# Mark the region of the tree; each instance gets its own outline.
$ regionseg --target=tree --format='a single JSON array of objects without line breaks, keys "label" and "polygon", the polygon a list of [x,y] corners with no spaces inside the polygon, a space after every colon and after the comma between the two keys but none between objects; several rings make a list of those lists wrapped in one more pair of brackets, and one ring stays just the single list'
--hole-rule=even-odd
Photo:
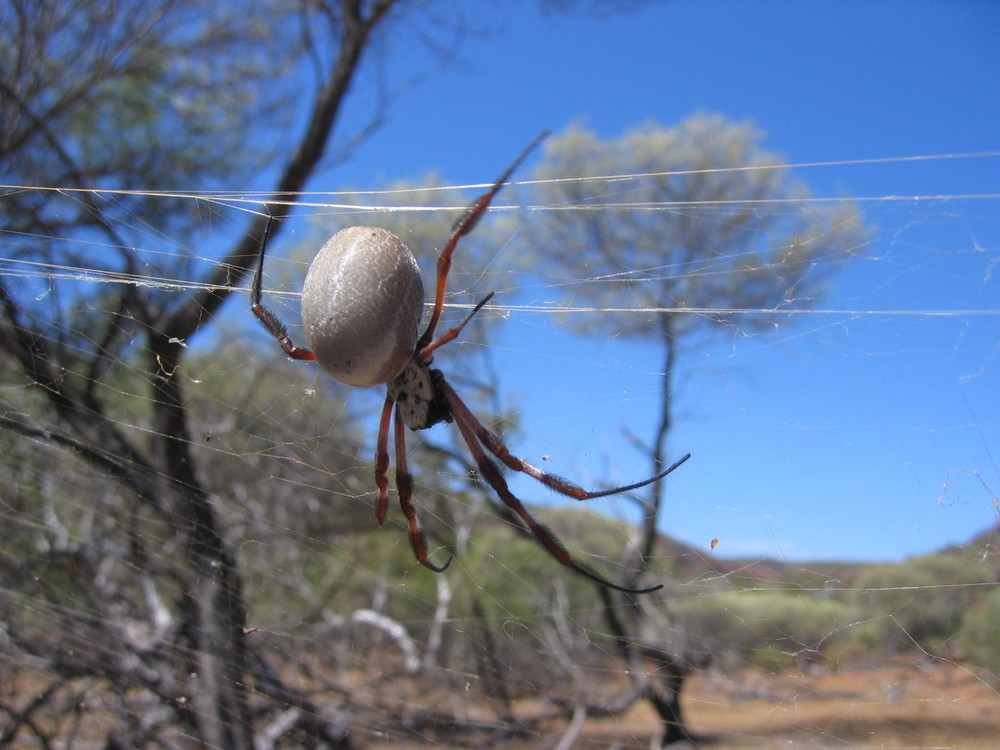
[{"label": "tree", "polygon": [[904,652],[917,648],[934,655],[944,655],[954,648],[956,639],[962,644],[963,618],[982,598],[982,586],[997,581],[996,566],[990,561],[976,558],[962,551],[941,553],[913,558],[904,562],[871,566],[855,580],[854,604],[860,624],[852,634],[855,640],[870,649],[891,652]]},{"label": "tree", "polygon": [[1000,679],[1000,633],[997,628],[997,622],[1000,622],[1000,588],[994,588],[983,595],[968,608],[963,616],[960,642],[968,655],[969,661],[991,673],[991,682]]},{"label": "tree", "polygon": [[[829,274],[861,250],[866,236],[858,210],[849,202],[810,203],[805,187],[791,180],[778,155],[761,150],[762,134],[748,123],[733,123],[718,115],[697,114],[673,129],[651,123],[606,142],[579,125],[548,141],[544,163],[537,169],[532,204],[545,208],[518,218],[524,225],[518,239],[533,269],[576,281],[561,285],[574,306],[592,309],[574,313],[566,325],[589,336],[620,336],[646,341],[661,348],[661,398],[655,431],[646,445],[654,474],[668,464],[667,441],[672,424],[677,360],[688,341],[723,334],[749,335],[782,324],[785,312],[806,307],[821,298]],[[664,722],[664,744],[688,738],[679,705],[680,685],[691,666],[682,654],[664,652],[642,638],[642,608],[634,601],[617,608],[618,596],[601,590],[609,628],[627,662],[646,657],[657,663],[663,683],[657,688],[644,677],[645,695],[654,704]],[[642,537],[623,567],[619,582],[633,587],[654,554],[664,483],[651,484],[642,507]]]},{"label": "tree", "polygon": [[[271,201],[248,228],[241,226],[231,250],[204,267],[189,257],[165,270],[156,251],[143,253],[149,227],[167,237],[179,236],[192,217],[186,204],[116,192],[113,202],[95,198],[94,187],[200,189],[233,178],[253,125],[276,126],[267,116],[279,99],[258,100],[255,91],[278,91],[277,76],[307,60],[317,63],[319,82],[302,115],[305,126],[300,136],[270,161],[276,172],[271,200],[292,201],[319,164],[374,34],[401,2],[382,0],[301,4],[221,5],[209,12],[204,3],[151,1],[123,4],[100,0],[32,3],[10,0],[2,5],[0,163],[10,182],[62,189],[14,191],[4,201],[2,230],[13,246],[11,261],[56,269],[111,270],[120,278],[143,266],[144,276],[195,281],[179,296],[127,283],[93,298],[76,286],[35,276],[14,288],[0,285],[0,344],[43,398],[5,404],[2,426],[13,434],[71,451],[98,477],[114,479],[126,492],[102,509],[107,543],[77,544],[71,533],[39,555],[3,559],[21,590],[34,591],[32,568],[68,559],[63,585],[41,589],[58,612],[63,588],[102,582],[76,614],[91,627],[87,648],[68,648],[39,634],[37,620],[27,615],[12,623],[11,640],[29,660],[48,664],[54,676],[46,697],[77,675],[106,676],[124,697],[137,692],[162,706],[155,721],[123,721],[109,741],[127,747],[157,740],[163,725],[178,720],[205,746],[241,748],[253,745],[255,732],[248,688],[298,712],[295,726],[334,747],[350,745],[346,724],[339,717],[323,718],[307,698],[281,683],[247,644],[244,588],[233,551],[223,536],[214,499],[198,473],[181,374],[188,342],[215,314],[255,257],[266,213],[282,216],[286,209]],[[44,738],[30,714],[42,701],[18,715],[7,735],[28,727]],[[139,411],[129,397],[144,399],[143,430],[131,430]],[[25,497],[24,503],[47,503],[46,497]]]}]

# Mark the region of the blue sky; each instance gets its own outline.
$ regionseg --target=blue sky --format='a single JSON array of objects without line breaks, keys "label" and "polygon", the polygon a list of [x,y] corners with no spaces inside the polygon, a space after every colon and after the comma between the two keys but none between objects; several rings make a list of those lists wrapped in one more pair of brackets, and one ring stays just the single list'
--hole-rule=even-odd
[{"label": "blue sky", "polygon": [[[724,341],[684,355],[679,365],[686,386],[678,395],[672,451],[695,456],[670,482],[662,530],[706,550],[713,537],[721,540],[716,554],[805,559],[891,560],[964,541],[1000,518],[995,494],[1000,492],[1000,267],[1000,159],[995,156],[801,169],[794,173],[821,196],[994,195],[992,199],[863,202],[867,219],[879,228],[864,257],[839,275],[823,308],[840,312],[800,317],[775,336]],[[394,101],[386,124],[331,176],[337,186],[375,187],[395,178],[417,178],[433,168],[454,184],[489,182],[540,129],[560,130],[579,119],[606,139],[651,119],[670,126],[702,109],[753,121],[766,133],[764,147],[802,163],[1000,151],[1000,3],[963,1],[836,2],[675,0],[608,17],[541,15],[530,2],[505,4],[497,18],[475,3],[456,4],[472,26],[489,32],[467,36],[451,65]],[[524,413],[514,449],[530,460],[552,455],[552,470],[584,481],[600,478],[638,479],[647,468],[620,434],[624,424],[641,436],[652,434],[660,352],[637,343],[583,341],[560,329],[551,316],[518,313],[496,327],[494,348],[505,393]],[[402,81],[401,60],[413,71],[428,60],[419,48],[400,46],[388,74]],[[610,500],[599,506],[614,516],[627,517],[627,502]],[[518,482],[523,499],[536,502],[548,493]],[[546,280],[523,279],[535,299],[546,291]],[[447,372],[453,361],[445,349],[436,362]]]}]

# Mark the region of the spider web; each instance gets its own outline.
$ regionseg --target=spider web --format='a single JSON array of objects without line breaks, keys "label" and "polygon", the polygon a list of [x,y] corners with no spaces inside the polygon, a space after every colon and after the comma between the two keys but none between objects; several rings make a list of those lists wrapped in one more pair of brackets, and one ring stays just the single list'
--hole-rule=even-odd
[{"label": "spider web", "polygon": [[[510,262],[524,214],[500,205],[456,255],[443,326],[460,319],[487,290],[499,293],[434,363],[519,457],[587,486],[608,486],[644,478],[661,393],[662,353],[649,342],[574,334],[564,324],[595,315],[623,321],[666,312],[721,320],[721,333],[694,339],[678,354],[669,451],[695,457],[669,478],[650,575],[668,586],[645,604],[633,636],[688,664],[682,702],[692,731],[718,738],[720,748],[769,745],[838,747],[854,736],[902,746],[987,747],[995,731],[1000,667],[995,628],[1000,471],[997,466],[998,195],[907,191],[907,181],[855,200],[873,231],[863,251],[832,278],[820,303],[790,293],[772,330],[752,335],[739,316],[772,311],[574,305],[564,293],[607,280],[604,269],[555,277]],[[489,489],[479,484],[451,425],[409,436],[417,508],[437,560],[456,553],[448,572],[437,577],[414,562],[401,513],[394,508],[384,529],[374,524],[373,442],[382,392],[339,387],[313,366],[287,361],[249,314],[245,283],[236,287],[222,315],[190,342],[178,377],[187,396],[191,450],[246,588],[248,639],[277,676],[311,698],[307,707],[282,704],[257,677],[251,689],[264,745],[306,710],[325,720],[340,711],[368,747],[644,747],[662,727],[637,692],[644,676],[622,661],[601,597],[498,514]],[[14,744],[46,738],[80,748],[127,724],[149,741],[180,748],[191,743],[169,686],[149,679],[127,694],[119,676],[66,668],[82,653],[117,664],[129,656],[142,668],[183,657],[182,586],[169,567],[178,543],[161,517],[135,501],[110,472],[89,464],[16,362],[3,364],[5,568],[0,636],[0,725],[15,726]],[[147,200],[187,200],[197,221],[193,235],[163,235],[112,191],[95,195],[134,246],[113,248],[91,236],[57,237],[51,254],[35,252],[49,237],[3,233],[0,270],[21,311],[67,366],[65,376],[106,404],[118,427],[139,446],[155,443],[142,322],[121,316],[125,339],[100,368],[101,337],[123,286],[159,296],[168,311],[216,261],[214,250],[263,205],[254,194],[143,194]],[[269,252],[265,295],[297,336],[298,290],[316,243],[343,223],[389,222],[430,270],[439,243],[469,190],[431,191],[309,196]],[[643,507],[634,495],[576,504],[515,475],[510,485],[586,565],[613,573],[637,535]],[[932,173],[960,157],[992,169],[996,154],[794,165],[795,172],[849,185],[863,171],[930,161]],[[627,268],[637,284],[687,270]],[[702,203],[682,210],[709,218],[717,207]],[[69,202],[95,198],[62,191]],[[528,202],[528,214],[554,209]],[[25,189],[5,188],[8,202]]]}]

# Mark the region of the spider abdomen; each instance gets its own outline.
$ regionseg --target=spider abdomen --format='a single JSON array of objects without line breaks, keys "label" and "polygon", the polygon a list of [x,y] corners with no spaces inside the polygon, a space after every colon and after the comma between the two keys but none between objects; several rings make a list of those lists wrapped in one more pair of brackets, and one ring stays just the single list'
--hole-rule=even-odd
[{"label": "spider abdomen", "polygon": [[304,332],[318,363],[335,379],[349,385],[370,386],[388,382],[396,377],[414,356],[418,327],[423,311],[424,293],[420,270],[412,254],[398,237],[382,228],[357,226],[342,230],[329,239],[312,262],[303,286],[302,315]]}]

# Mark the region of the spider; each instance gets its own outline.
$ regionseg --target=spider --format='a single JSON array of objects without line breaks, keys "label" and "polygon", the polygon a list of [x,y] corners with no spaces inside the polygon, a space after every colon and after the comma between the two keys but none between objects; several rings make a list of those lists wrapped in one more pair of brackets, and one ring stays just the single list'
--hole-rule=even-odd
[{"label": "spider", "polygon": [[430,368],[434,351],[454,340],[477,312],[492,298],[493,292],[483,298],[459,324],[435,338],[443,304],[452,255],[461,238],[470,233],[514,171],[547,133],[539,135],[457,222],[438,259],[434,302],[428,326],[417,336],[424,303],[423,283],[415,258],[398,237],[381,228],[356,226],[339,231],[322,247],[309,268],[302,291],[302,324],[310,349],[295,345],[280,318],[261,303],[264,257],[272,219],[267,222],[260,241],[258,263],[251,289],[251,311],[277,340],[284,352],[295,360],[315,360],[330,376],[345,384],[357,386],[388,385],[376,440],[375,479],[378,490],[375,519],[382,525],[388,513],[389,434],[392,421],[396,464],[396,485],[400,506],[407,520],[411,545],[418,562],[436,572],[444,572],[452,558],[441,565],[431,562],[413,503],[413,478],[409,470],[404,427],[421,431],[441,422],[455,422],[481,476],[559,563],[602,585],[628,593],[649,593],[663,586],[636,589],[615,584],[574,559],[553,532],[537,520],[509,488],[494,458],[514,471],[521,472],[561,494],[582,501],[639,489],[667,475],[688,456],[647,480],[593,492],[544,471],[511,454],[500,438],[483,425],[438,370]]}]

